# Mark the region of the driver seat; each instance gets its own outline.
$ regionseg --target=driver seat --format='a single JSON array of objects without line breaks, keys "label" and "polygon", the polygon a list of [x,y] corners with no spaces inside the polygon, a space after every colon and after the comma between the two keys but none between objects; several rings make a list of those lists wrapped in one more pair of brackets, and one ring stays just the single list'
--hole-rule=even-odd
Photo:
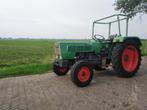
[{"label": "driver seat", "polygon": [[109,39],[104,40],[108,43],[112,43],[113,39],[118,36],[116,35],[118,34],[112,34],[114,35],[111,35],[107,38]]},{"label": "driver seat", "polygon": [[116,36],[117,38],[117,34],[114,34],[109,36],[109,40],[113,40]]}]

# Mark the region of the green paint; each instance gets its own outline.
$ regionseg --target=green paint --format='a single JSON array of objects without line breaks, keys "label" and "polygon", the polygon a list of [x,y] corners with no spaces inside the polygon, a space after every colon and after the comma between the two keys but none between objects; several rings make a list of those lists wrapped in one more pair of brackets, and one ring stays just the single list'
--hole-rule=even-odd
[{"label": "green paint", "polygon": [[93,40],[88,40],[84,41],[78,41],[74,42],[70,41],[62,42],[59,43],[60,53],[60,59],[74,59],[76,54],[76,53],[81,52],[92,52],[99,53],[102,47],[102,44],[100,42]]}]

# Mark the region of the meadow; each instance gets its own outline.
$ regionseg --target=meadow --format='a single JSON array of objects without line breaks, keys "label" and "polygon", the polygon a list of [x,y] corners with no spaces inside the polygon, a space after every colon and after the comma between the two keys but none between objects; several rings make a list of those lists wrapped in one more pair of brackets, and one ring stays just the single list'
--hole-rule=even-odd
[{"label": "meadow", "polygon": [[[51,70],[52,70],[52,63],[55,56],[54,53],[54,46],[55,42],[58,42],[55,40],[35,40],[27,39],[9,40],[0,39],[0,78],[14,76],[28,75],[35,74],[41,74],[46,73]],[[143,40],[142,43],[143,44],[141,49],[142,53],[143,56],[147,55],[147,40]]]},{"label": "meadow", "polygon": [[141,48],[142,56],[147,56],[147,40],[142,40],[142,47]]},{"label": "meadow", "polygon": [[0,40],[0,78],[5,77],[12,76],[16,76],[33,74],[37,74],[44,73],[52,69],[52,65],[54,54],[54,45],[55,41],[53,40]]}]

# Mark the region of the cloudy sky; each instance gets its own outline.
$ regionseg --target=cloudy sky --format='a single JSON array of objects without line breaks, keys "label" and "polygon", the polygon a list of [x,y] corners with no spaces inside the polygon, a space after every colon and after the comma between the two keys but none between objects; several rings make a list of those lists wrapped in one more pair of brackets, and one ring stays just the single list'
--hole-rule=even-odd
[{"label": "cloudy sky", "polygon": [[[92,21],[93,21],[102,17],[108,16],[112,14],[119,13],[114,10],[114,6],[112,6],[115,0],[0,0],[0,36],[6,37],[10,36],[16,38],[22,38],[26,37],[33,38],[90,38],[91,34]],[[132,20],[131,21],[129,28],[130,28],[129,33],[131,35],[136,35],[146,39],[147,35],[147,15],[141,16],[143,15],[139,15]],[[101,33],[105,33],[107,29],[103,28],[102,29],[98,28],[97,31]]]}]

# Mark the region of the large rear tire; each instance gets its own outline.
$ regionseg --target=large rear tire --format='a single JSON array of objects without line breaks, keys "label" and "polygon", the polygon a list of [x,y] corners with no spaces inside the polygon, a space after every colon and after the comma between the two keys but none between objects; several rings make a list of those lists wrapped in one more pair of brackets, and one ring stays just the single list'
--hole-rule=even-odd
[{"label": "large rear tire", "polygon": [[84,87],[89,85],[93,77],[93,71],[91,67],[88,62],[84,61],[78,61],[80,62],[76,62],[73,66],[71,70],[71,79],[74,84],[80,87]]},{"label": "large rear tire", "polygon": [[137,42],[132,39],[133,40],[129,40],[121,44],[117,44],[116,47],[114,47],[112,54],[112,64],[114,69],[118,76],[123,77],[130,77],[134,76],[137,72],[140,66],[141,62],[141,58],[140,45],[137,43],[139,42]]}]

